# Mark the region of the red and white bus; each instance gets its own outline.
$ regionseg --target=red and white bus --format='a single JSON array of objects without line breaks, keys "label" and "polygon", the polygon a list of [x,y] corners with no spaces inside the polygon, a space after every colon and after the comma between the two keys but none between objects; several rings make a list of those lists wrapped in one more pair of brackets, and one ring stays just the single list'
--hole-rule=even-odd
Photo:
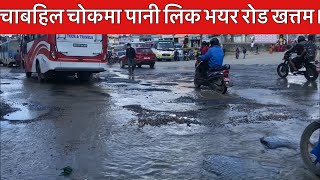
[{"label": "red and white bus", "polygon": [[47,78],[57,75],[76,75],[80,80],[85,81],[89,80],[93,73],[97,73],[105,71],[107,67],[107,48],[108,40],[107,35],[97,34],[29,34],[23,36],[21,43],[21,49],[23,62],[22,64],[27,77],[31,77],[32,73],[37,73],[39,81],[43,81]]}]

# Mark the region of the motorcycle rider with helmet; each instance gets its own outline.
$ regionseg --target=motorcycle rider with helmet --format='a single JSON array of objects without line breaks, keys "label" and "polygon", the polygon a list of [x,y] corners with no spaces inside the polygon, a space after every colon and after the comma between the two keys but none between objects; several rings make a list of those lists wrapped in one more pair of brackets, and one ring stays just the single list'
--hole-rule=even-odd
[{"label": "motorcycle rider with helmet", "polygon": [[298,39],[298,43],[295,45],[289,50],[284,54],[287,56],[292,53],[296,53],[298,56],[289,61],[290,66],[292,67],[291,72],[293,69],[293,74],[296,74],[298,70],[297,66],[298,67],[300,67],[303,62],[304,62],[306,53],[305,47],[306,43],[306,40],[304,36],[299,36]]},{"label": "motorcycle rider with helmet", "polygon": [[210,40],[210,46],[209,50],[205,54],[200,57],[200,60],[205,62],[202,70],[201,71],[202,77],[206,77],[207,73],[207,72],[209,69],[209,68],[214,70],[219,68],[222,67],[224,58],[224,52],[220,46],[219,40],[216,38],[214,38]]},{"label": "motorcycle rider with helmet", "polygon": [[315,35],[311,34],[308,35],[308,40],[305,47],[306,52],[307,52],[305,57],[305,61],[307,62],[311,62],[316,61],[317,53],[317,47],[315,43]]}]

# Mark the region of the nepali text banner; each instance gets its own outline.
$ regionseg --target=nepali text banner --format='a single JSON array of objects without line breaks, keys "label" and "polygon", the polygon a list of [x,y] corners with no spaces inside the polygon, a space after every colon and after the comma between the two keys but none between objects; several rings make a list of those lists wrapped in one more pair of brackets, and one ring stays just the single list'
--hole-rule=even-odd
[{"label": "nepali text banner", "polygon": [[81,0],[57,0],[53,1],[47,0],[28,0],[24,1],[18,0],[11,0],[0,3],[0,33],[5,34],[32,33],[37,34],[42,33],[76,33],[131,34],[214,34],[296,34],[304,33],[307,34],[315,34],[320,33],[320,4],[319,0],[307,0],[303,1],[297,0],[286,1],[272,0],[267,1],[263,0],[235,0],[223,1],[199,0],[195,1],[177,0],[139,0],[135,1],[129,0],[116,1],[96,0],[85,1]]}]

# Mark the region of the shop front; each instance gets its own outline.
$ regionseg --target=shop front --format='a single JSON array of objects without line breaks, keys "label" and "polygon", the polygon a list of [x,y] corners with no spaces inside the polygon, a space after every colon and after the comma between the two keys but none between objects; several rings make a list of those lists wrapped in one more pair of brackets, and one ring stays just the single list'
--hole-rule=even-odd
[{"label": "shop front", "polygon": [[201,44],[201,35],[199,34],[192,34],[194,35],[189,35],[190,43],[190,47],[195,48],[199,48]]}]

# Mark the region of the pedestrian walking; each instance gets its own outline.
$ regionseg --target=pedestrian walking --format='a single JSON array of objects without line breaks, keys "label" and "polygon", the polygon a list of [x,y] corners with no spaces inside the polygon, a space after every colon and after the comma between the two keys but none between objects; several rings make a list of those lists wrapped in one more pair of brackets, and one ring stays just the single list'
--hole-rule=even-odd
[{"label": "pedestrian walking", "polygon": [[238,46],[236,49],[236,59],[239,59],[240,50]]},{"label": "pedestrian walking", "polygon": [[128,43],[127,46],[126,53],[126,57],[128,64],[129,72],[130,74],[133,73],[135,67],[135,63],[136,53],[134,48],[132,48],[130,43]]},{"label": "pedestrian walking", "polygon": [[243,47],[243,59],[247,58],[246,57],[246,55],[247,51],[245,47]]},{"label": "pedestrian walking", "polygon": [[259,47],[260,46],[256,45],[256,54],[259,54]]}]

